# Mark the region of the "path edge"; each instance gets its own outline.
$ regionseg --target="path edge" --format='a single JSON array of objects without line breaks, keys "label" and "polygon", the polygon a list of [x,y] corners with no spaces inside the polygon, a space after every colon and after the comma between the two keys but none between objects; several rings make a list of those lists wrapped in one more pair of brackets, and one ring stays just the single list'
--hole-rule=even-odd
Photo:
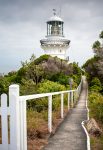
[{"label": "path edge", "polygon": [[89,114],[88,101],[88,87],[87,89],[86,101],[86,105],[87,115],[87,120],[82,121],[81,126],[82,124],[82,127],[84,130],[87,137],[87,150],[91,150],[90,145],[90,139],[89,134],[85,126],[85,122],[89,120]]}]

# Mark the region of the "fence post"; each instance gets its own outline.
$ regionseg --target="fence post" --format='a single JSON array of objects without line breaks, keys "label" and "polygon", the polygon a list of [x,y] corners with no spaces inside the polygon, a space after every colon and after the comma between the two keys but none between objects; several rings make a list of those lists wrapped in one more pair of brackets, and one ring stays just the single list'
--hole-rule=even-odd
[{"label": "fence post", "polygon": [[69,103],[70,99],[70,93],[68,91],[68,111],[70,107],[70,101]]},{"label": "fence post", "polygon": [[48,129],[51,134],[52,131],[52,96],[51,94],[48,98]]},{"label": "fence post", "polygon": [[78,92],[78,88],[76,91],[76,96],[77,102],[79,97]]},{"label": "fence post", "polygon": [[14,84],[14,85],[9,86],[9,99],[10,115],[10,150],[20,150],[20,124],[19,109],[19,85]]},{"label": "fence post", "polygon": [[64,109],[63,109],[64,97],[62,92],[61,97],[61,117],[62,119],[64,115],[63,114]]},{"label": "fence post", "polygon": [[20,150],[27,150],[27,125],[26,112],[26,101],[20,101]]},{"label": "fence post", "polygon": [[7,150],[8,148],[8,120],[7,115],[8,117],[7,110],[7,95],[6,94],[2,94],[1,97],[1,119],[2,133],[2,141],[3,149],[1,150]]},{"label": "fence post", "polygon": [[77,100],[77,93],[78,92],[74,91],[74,106],[76,104]]},{"label": "fence post", "polygon": [[75,106],[75,90],[73,93],[73,103]]},{"label": "fence post", "polygon": [[73,91],[71,91],[71,107],[73,107]]}]

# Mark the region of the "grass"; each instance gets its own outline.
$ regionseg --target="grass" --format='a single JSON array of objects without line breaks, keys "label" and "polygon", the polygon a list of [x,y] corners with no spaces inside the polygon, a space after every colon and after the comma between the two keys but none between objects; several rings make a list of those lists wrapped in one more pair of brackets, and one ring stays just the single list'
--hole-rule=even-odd
[{"label": "grass", "polygon": [[[47,117],[47,111],[43,111],[39,113],[35,111],[31,110],[30,112],[28,109],[27,116],[27,124],[28,140],[28,150],[34,150],[32,149],[39,150],[46,144],[47,144],[48,137],[50,136],[49,131],[48,133],[48,128],[47,124],[48,126]],[[53,117],[53,123],[52,121],[53,127],[53,131],[54,133],[57,127],[60,123],[63,120],[60,117],[60,107],[59,109],[55,111],[54,110],[52,115]],[[65,110],[65,114],[67,113],[67,109],[65,107],[64,112]]]},{"label": "grass", "polygon": [[[28,141],[28,150],[34,150],[32,149],[38,150],[42,149],[45,144],[47,144],[48,138],[50,135],[48,131],[48,111],[49,110],[45,109],[43,110],[39,112],[38,112],[35,110],[28,110],[27,113],[27,125]],[[60,104],[60,95],[59,97],[57,96],[58,97],[53,97],[53,101],[54,101],[53,103],[56,107],[55,106],[52,112],[52,118],[53,118],[52,122],[53,128],[52,127],[53,131],[52,133],[54,133],[58,125],[59,125],[62,120],[60,116],[60,109],[61,111]],[[64,98],[64,114],[65,116],[68,111],[67,108],[67,93]]]},{"label": "grass", "polygon": [[103,150],[103,135],[100,137],[98,137],[90,136],[91,142],[91,150]]},{"label": "grass", "polygon": [[[95,92],[91,92],[90,94],[89,92],[89,106],[90,114],[89,112],[90,118],[94,118],[98,124],[98,125],[101,129],[103,132],[103,117],[102,119],[103,113],[103,107],[102,109],[103,105],[103,96],[100,94]],[[100,137],[96,137],[92,135],[90,135],[90,140],[91,144],[90,142],[91,146],[91,150],[103,150],[103,133]]]}]

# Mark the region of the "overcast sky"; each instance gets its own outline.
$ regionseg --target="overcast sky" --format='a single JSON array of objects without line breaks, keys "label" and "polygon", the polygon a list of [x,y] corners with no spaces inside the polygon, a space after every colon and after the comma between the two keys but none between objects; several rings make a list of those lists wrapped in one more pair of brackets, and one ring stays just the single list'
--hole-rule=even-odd
[{"label": "overcast sky", "polygon": [[71,61],[75,61],[82,65],[87,59],[92,57],[93,55],[92,48],[91,48],[94,41],[98,39],[98,35],[103,29],[103,0],[0,0],[0,73],[11,71],[14,70],[18,69],[21,65],[20,61],[24,61],[29,59],[33,53],[38,57],[39,56],[44,53],[42,49],[40,47],[40,39],[45,37],[46,33],[46,22],[52,15],[52,9],[56,7],[58,14],[60,10],[61,8],[61,16],[64,21],[64,31],[66,38],[67,38],[71,41],[69,50],[68,51],[67,55],[69,55]]}]

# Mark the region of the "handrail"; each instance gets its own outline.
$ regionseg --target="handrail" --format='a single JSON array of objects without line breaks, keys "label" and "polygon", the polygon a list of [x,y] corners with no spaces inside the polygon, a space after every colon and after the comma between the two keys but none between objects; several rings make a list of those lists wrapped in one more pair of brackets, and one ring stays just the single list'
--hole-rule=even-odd
[{"label": "handrail", "polygon": [[20,96],[20,101],[27,100],[35,99],[40,98],[51,96],[56,95],[67,93],[73,92],[79,90],[77,89],[75,90],[70,90],[64,91],[54,92],[48,93],[36,94],[24,96]]},{"label": "handrail", "polygon": [[46,93],[39,94],[35,94],[23,96],[19,96],[19,100],[22,101],[24,101],[25,99],[25,101],[34,99],[46,97],[56,95],[67,93],[69,93],[73,92],[78,91],[78,96],[80,94],[81,90],[82,81],[82,77],[81,76],[81,81],[78,87],[76,88],[78,89],[73,90],[69,90],[56,92]]}]

